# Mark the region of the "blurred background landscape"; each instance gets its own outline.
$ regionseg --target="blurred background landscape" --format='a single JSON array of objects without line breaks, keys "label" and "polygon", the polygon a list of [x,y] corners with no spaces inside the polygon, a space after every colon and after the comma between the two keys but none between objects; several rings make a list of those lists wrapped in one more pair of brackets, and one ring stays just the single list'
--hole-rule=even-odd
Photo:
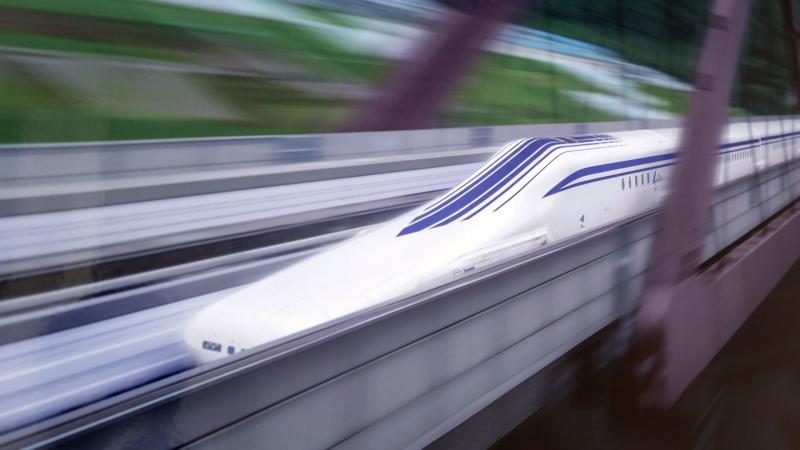
[{"label": "blurred background landscape", "polygon": [[[436,30],[437,19],[460,3],[456,1],[410,0],[387,1],[265,0],[0,0],[0,141],[7,143],[169,138],[235,135],[291,134],[340,131],[359,106],[380,93],[385,79],[415,53],[415,45]],[[706,18],[707,1],[547,0],[529,3],[483,47],[477,62],[459,82],[432,126],[449,127],[533,123],[581,122],[626,119],[660,119],[680,116],[686,110],[694,62]],[[779,2],[760,2],[754,14],[730,114],[781,114],[790,110],[795,98],[791,87],[793,65],[776,63],[789,57]]]}]

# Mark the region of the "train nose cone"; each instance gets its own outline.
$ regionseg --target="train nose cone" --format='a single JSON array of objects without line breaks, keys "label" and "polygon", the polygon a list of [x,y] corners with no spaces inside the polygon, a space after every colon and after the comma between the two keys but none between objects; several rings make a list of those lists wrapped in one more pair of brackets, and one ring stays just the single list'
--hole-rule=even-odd
[{"label": "train nose cone", "polygon": [[252,314],[248,314],[222,302],[211,306],[200,312],[188,322],[183,334],[184,341],[195,359],[200,364],[207,363],[242,351],[251,347],[253,336],[258,327],[257,319]]}]

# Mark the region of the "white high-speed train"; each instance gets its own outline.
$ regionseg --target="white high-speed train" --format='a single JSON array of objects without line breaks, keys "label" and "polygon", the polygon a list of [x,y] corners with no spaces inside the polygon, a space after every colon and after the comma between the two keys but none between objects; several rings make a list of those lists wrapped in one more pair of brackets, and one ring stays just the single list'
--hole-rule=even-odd
[{"label": "white high-speed train", "polygon": [[[423,206],[387,222],[372,227],[354,237],[236,291],[195,315],[184,330],[184,340],[201,363],[283,338],[371,306],[418,293],[517,256],[657,208],[664,195],[671,169],[675,162],[679,129],[633,131],[566,137],[520,139],[506,145],[470,177],[445,194]],[[719,151],[715,183],[719,185],[800,156],[796,140],[800,135],[800,122],[731,124],[724,131]]]}]

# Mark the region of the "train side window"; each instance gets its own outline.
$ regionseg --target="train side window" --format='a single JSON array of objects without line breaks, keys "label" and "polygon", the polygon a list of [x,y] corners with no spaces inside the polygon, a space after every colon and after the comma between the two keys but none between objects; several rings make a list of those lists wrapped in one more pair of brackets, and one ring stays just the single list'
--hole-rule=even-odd
[{"label": "train side window", "polygon": [[621,182],[622,189],[624,192],[625,188],[625,179],[623,178],[622,177]]},{"label": "train side window", "polygon": [[634,183],[637,188],[638,186],[638,177],[634,176]]},{"label": "train side window", "polygon": [[203,341],[202,343],[202,347],[204,350],[208,350],[217,352],[221,352],[222,350],[222,345],[218,343],[210,341]]},{"label": "train side window", "polygon": [[628,182],[628,187],[630,190],[631,186],[631,177],[629,176],[627,180]]},{"label": "train side window", "polygon": [[647,174],[647,181],[649,185],[651,182],[651,176],[649,172]]}]

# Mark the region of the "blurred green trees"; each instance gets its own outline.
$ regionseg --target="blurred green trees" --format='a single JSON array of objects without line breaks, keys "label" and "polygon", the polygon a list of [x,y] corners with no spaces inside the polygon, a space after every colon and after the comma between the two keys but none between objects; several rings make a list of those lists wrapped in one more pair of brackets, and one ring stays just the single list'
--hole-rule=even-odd
[{"label": "blurred green trees", "polygon": [[[615,51],[627,60],[653,68],[690,82],[705,29],[710,5],[710,0],[542,0],[529,10],[523,20],[527,24],[559,34],[599,45]],[[780,114],[798,110],[794,97],[795,68],[787,34],[782,0],[755,0],[749,22],[749,28],[739,69],[739,76],[732,101],[733,105],[754,114]]]}]

